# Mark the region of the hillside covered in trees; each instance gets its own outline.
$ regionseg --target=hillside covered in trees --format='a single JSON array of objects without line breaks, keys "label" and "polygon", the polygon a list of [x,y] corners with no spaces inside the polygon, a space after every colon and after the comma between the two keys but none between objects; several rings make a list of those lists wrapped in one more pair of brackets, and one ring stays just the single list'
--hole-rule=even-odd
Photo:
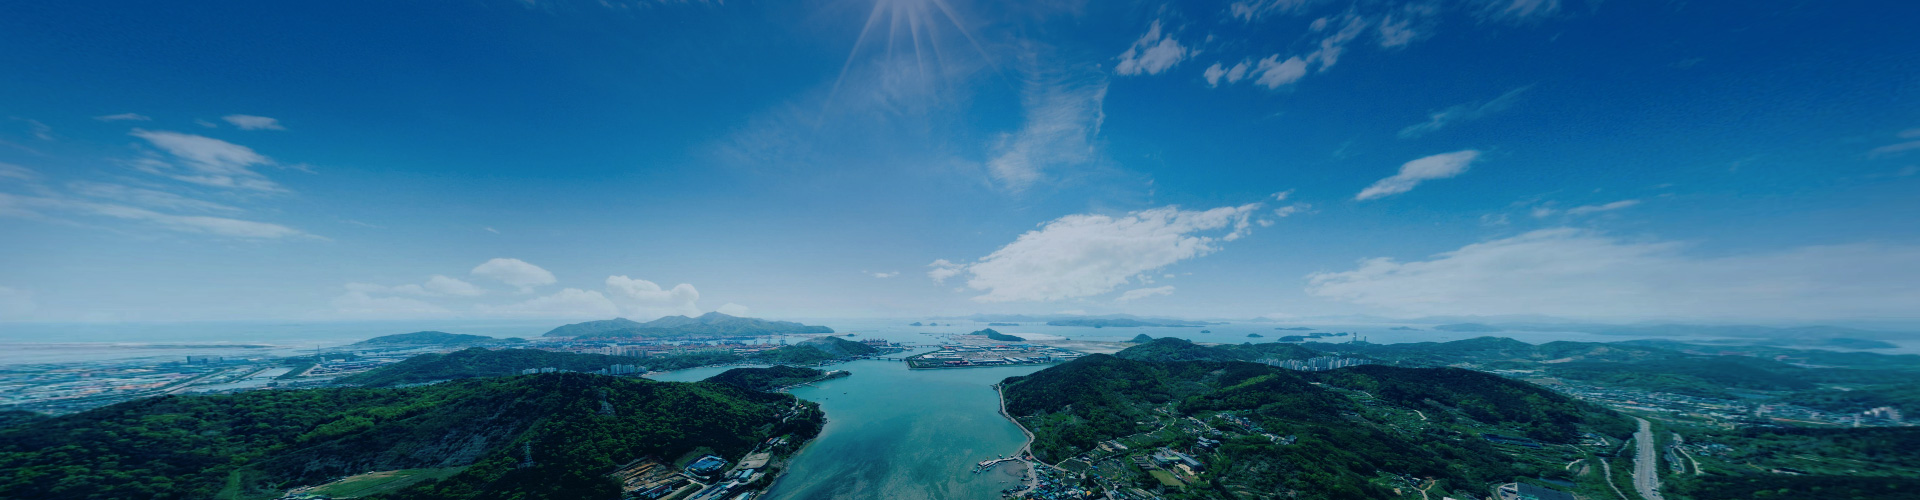
[{"label": "hillside covered in trees", "polygon": [[454,379],[514,375],[525,369],[550,367],[567,371],[590,372],[618,364],[632,364],[644,366],[665,362],[665,358],[645,358],[560,352],[531,349],[510,349],[492,350],[475,347],[444,354],[420,354],[396,363],[338,379],[335,383],[378,387],[431,382]]},{"label": "hillside covered in trees", "polygon": [[[1033,453],[1044,462],[1067,464],[1099,460],[1113,454],[1100,448],[1103,441],[1125,439],[1192,451],[1208,462],[1206,475],[1189,480],[1181,498],[1231,498],[1238,492],[1262,492],[1282,498],[1378,498],[1394,496],[1376,480],[1383,474],[1437,478],[1442,486],[1434,493],[1484,491],[1484,486],[1525,474],[1545,474],[1565,462],[1560,457],[1517,459],[1481,434],[1495,434],[1544,443],[1573,443],[1584,431],[1624,437],[1632,432],[1630,421],[1607,410],[1579,402],[1534,385],[1479,372],[1450,368],[1406,368],[1372,365],[1317,372],[1296,372],[1241,360],[1314,356],[1318,353],[1297,345],[1202,346],[1164,337],[1111,355],[1092,355],[1002,383],[1009,412],[1036,434]],[[1218,449],[1192,448],[1195,438],[1218,437]],[[1191,429],[1185,438],[1169,438],[1170,429]]]},{"label": "hillside covered in trees", "polygon": [[420,346],[450,346],[484,344],[517,343],[527,342],[523,338],[497,338],[477,335],[459,334],[435,331],[421,331],[417,332],[380,336],[352,344],[348,347],[397,347]]},{"label": "hillside covered in trees", "polygon": [[816,435],[823,419],[815,406],[787,395],[758,392],[715,383],[671,383],[573,373],[466,379],[428,386],[394,389],[338,388],[247,392],[229,395],[155,397],[0,429],[0,498],[185,499],[263,499],[279,497],[284,490],[368,471],[435,469],[447,475],[383,496],[396,499],[550,499],[617,498],[620,487],[607,475],[619,465],[644,456],[674,458],[701,448],[735,460],[769,437],[790,435],[795,445]]},{"label": "hillside covered in trees", "polygon": [[[828,375],[828,372],[811,368],[787,366],[774,366],[765,368],[753,367],[734,368],[708,378],[703,381],[725,384],[757,391],[769,391],[777,388],[816,380]],[[834,372],[839,375],[844,375],[848,372]]]}]

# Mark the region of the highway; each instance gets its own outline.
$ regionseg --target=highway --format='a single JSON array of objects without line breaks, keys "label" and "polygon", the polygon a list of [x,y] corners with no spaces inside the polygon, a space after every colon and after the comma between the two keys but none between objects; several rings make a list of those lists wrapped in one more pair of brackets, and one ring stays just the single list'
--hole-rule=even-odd
[{"label": "highway", "polygon": [[1655,442],[1650,422],[1642,418],[1635,417],[1639,425],[1639,430],[1635,433],[1636,449],[1635,465],[1633,476],[1636,489],[1645,500],[1664,500],[1659,491],[1658,462]]}]

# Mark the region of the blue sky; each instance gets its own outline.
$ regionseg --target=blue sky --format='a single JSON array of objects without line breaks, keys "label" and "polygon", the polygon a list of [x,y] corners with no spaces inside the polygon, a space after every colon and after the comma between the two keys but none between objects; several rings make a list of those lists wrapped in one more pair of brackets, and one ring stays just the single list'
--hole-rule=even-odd
[{"label": "blue sky", "polygon": [[711,311],[778,317],[1085,312],[1232,318],[1368,314],[1389,316],[1539,314],[1585,319],[1786,322],[1920,320],[1920,90],[1920,7],[1909,3],[1254,0],[1186,3],[911,0],[804,2],[603,2],[484,0],[465,2],[35,2],[0,8],[0,218],[0,321],[345,320],[416,318],[642,318]]}]

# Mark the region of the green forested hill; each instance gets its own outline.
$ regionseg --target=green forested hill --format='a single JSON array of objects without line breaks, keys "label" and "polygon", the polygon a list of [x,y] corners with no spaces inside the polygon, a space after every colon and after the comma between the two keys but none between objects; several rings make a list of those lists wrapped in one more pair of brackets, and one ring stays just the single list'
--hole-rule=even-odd
[{"label": "green forested hill", "polygon": [[517,338],[497,338],[477,335],[457,334],[435,331],[422,331],[409,333],[380,336],[353,344],[352,347],[386,347],[409,346],[452,346],[474,344],[505,343],[520,343],[526,340]]},{"label": "green forested hill", "polygon": [[[1114,356],[1094,355],[1003,382],[1009,412],[1036,434],[1032,452],[1043,461],[1058,462],[1092,451],[1102,441],[1123,438],[1187,449],[1196,437],[1214,435],[1223,442],[1215,452],[1197,451],[1208,464],[1206,479],[1189,485],[1180,498],[1233,498],[1233,491],[1254,491],[1301,499],[1393,497],[1376,479],[1383,473],[1436,478],[1445,486],[1435,491],[1481,491],[1486,484],[1550,470],[1522,464],[1478,434],[1487,433],[1528,436],[1550,443],[1567,443],[1586,430],[1625,436],[1633,429],[1623,417],[1522,382],[1460,369],[1364,366],[1321,372],[1296,372],[1253,363],[1210,360],[1143,361],[1141,357],[1221,357],[1231,349],[1186,345],[1159,339]],[[1198,420],[1235,431],[1224,434],[1205,429],[1184,433],[1187,437],[1165,437],[1171,428],[1193,429]],[[1259,431],[1225,423],[1229,414],[1257,425]],[[1549,465],[1557,469],[1566,459],[1555,454]],[[1293,444],[1283,444],[1278,436],[1297,436]]]},{"label": "green forested hill", "polygon": [[1136,342],[1144,342],[1115,354],[1120,358],[1144,361],[1250,361],[1262,359],[1303,359],[1321,356],[1319,352],[1304,346],[1288,343],[1275,343],[1204,346],[1179,338],[1165,337]]},{"label": "green forested hill", "polygon": [[787,366],[773,366],[762,368],[734,368],[708,378],[703,381],[730,385],[756,391],[767,391],[778,387],[802,383],[822,377],[826,372],[810,368]]},{"label": "green forested hill", "polygon": [[665,358],[643,358],[521,349],[490,350],[476,347],[444,354],[421,354],[396,363],[339,379],[337,383],[377,387],[465,378],[514,375],[525,369],[550,367],[570,371],[593,371],[617,364],[632,364],[646,366],[652,362],[659,362]]},{"label": "green forested hill", "polygon": [[1784,401],[1795,404],[1832,411],[1845,412],[1859,412],[1878,407],[1893,407],[1908,415],[1920,414],[1920,383],[1905,383],[1868,387],[1845,391],[1835,390],[1822,390],[1798,392],[1785,397]]},{"label": "green forested hill", "polygon": [[[0,430],[0,498],[195,499],[218,498],[275,498],[286,488],[316,484],[345,475],[368,471],[437,467],[465,467],[447,479],[417,484],[390,497],[414,499],[541,499],[614,498],[619,489],[606,475],[617,465],[644,456],[675,457],[703,446],[735,459],[768,436],[794,433],[796,443],[816,434],[821,420],[816,408],[786,395],[755,392],[719,384],[669,383],[570,373],[470,379],[403,389],[342,388],[249,392],[230,395],[159,397],[124,403]],[[799,414],[782,424],[782,416],[792,410]]]}]

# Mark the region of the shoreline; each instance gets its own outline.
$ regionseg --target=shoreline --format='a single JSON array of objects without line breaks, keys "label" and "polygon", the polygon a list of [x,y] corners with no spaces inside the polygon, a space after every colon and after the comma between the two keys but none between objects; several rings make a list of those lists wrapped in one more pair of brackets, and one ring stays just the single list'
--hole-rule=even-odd
[{"label": "shoreline", "polygon": [[1015,424],[1025,437],[1025,441],[1013,456],[1023,463],[1027,465],[1026,477],[1023,482],[1020,490],[1014,493],[1021,493],[1033,489],[1037,482],[1037,469],[1040,465],[1037,459],[1031,457],[1031,447],[1036,438],[1034,434],[1008,412],[1003,382],[993,384],[999,401],[999,411],[1002,416]]}]

